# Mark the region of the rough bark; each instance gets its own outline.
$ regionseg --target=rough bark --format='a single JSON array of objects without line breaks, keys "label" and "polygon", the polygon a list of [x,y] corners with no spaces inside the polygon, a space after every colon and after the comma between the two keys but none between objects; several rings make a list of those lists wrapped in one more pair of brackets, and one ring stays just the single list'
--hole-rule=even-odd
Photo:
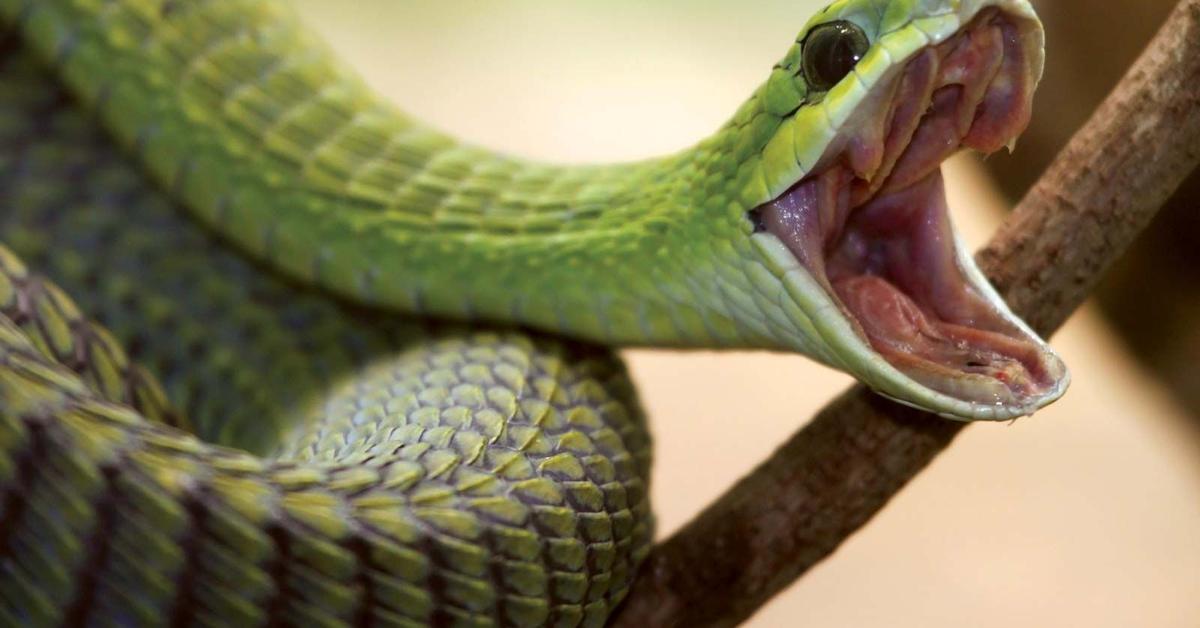
[{"label": "rough bark", "polygon": [[[878,511],[955,438],[964,425],[905,408],[856,387],[843,394],[769,458],[652,553],[615,626],[716,626],[738,624],[831,552]],[[1200,161],[1200,0],[1181,0],[1157,36],[1114,91],[1047,170],[977,259],[1014,310],[1042,334],[1054,332],[1085,299],[1093,286]]]}]

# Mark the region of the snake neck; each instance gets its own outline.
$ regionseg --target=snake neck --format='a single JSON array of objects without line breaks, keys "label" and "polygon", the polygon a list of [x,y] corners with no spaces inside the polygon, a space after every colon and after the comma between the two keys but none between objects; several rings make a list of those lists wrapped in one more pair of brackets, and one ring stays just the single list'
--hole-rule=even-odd
[{"label": "snake neck", "polygon": [[752,231],[744,212],[753,199],[740,199],[754,168],[742,167],[773,129],[764,127],[762,99],[756,97],[720,132],[689,150],[658,160],[605,166],[566,167],[537,164],[460,143],[399,113],[344,68],[283,4],[274,2],[168,3],[116,2],[100,3],[0,0],[0,15],[15,22],[29,44],[54,65],[66,84],[163,186],[205,224],[262,261],[296,278],[359,302],[409,313],[527,325],[609,343],[723,346],[779,346],[768,332],[733,323],[738,307],[754,311],[745,260],[750,239],[728,236]]}]

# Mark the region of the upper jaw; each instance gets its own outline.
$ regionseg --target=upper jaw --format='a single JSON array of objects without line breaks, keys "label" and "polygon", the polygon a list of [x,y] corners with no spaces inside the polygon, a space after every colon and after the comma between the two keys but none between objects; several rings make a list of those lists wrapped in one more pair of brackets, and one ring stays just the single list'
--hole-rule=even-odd
[{"label": "upper jaw", "polygon": [[[1010,311],[979,270],[946,222],[938,164],[962,145],[989,153],[1010,144],[1028,122],[1030,100],[1042,66],[1041,28],[1024,3],[997,3],[999,7],[976,8],[973,14],[924,25],[925,44],[888,47],[888,53],[901,60],[869,82],[859,75],[833,88],[820,107],[851,110],[802,179],[756,210],[765,230],[752,236],[760,251],[781,268],[784,288],[804,313],[803,327],[815,333],[817,344],[803,349],[854,374],[877,391],[903,403],[962,420],[1001,420],[1026,415],[1062,396],[1070,379],[1064,365],[1047,344]],[[853,98],[837,93],[844,83],[854,82],[870,85],[866,93]],[[912,38],[901,33],[894,41],[907,42]]]}]

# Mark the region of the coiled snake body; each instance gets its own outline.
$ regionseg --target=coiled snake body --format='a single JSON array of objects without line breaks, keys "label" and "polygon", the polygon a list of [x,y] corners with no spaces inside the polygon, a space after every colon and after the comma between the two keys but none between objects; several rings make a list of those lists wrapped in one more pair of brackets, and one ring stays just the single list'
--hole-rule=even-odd
[{"label": "coiled snake body", "polygon": [[[1067,376],[1054,354],[1007,310],[943,227],[937,163],[959,144],[992,151],[1020,132],[1041,66],[1041,30],[1024,1],[853,0],[839,2],[814,17],[766,82],[725,127],[690,150],[643,163],[569,168],[529,163],[458,143],[411,120],[369,92],[276,2],[243,0],[0,0],[0,181],[0,387],[0,625],[600,625],[627,592],[653,537],[647,491],[649,440],[632,385],[610,345],[735,346],[799,351],[854,374],[884,394],[958,419],[1003,419],[1029,413],[1061,395]],[[958,120],[953,145],[933,140],[951,118]]]}]

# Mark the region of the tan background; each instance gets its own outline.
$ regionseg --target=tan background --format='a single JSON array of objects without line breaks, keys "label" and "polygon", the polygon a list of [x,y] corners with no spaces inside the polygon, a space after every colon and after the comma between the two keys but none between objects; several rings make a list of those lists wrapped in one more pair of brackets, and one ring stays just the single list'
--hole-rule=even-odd
[{"label": "tan background", "polygon": [[[1054,341],[1074,371],[1075,383],[1065,400],[1029,420],[974,427],[862,532],[751,620],[755,626],[1200,626],[1200,443],[1160,388],[1128,360],[1095,314],[1085,310]],[[660,0],[654,3],[588,0],[495,0],[331,2],[296,0],[302,11],[373,85],[425,120],[477,143],[537,158],[575,161],[629,159],[682,148],[719,125],[762,79],[818,4],[810,1]],[[654,498],[662,534],[669,534],[765,456],[849,380],[793,355],[633,352],[627,353],[657,435]],[[971,157],[955,159],[949,181],[956,220],[972,242],[982,242],[1005,207]]]}]

